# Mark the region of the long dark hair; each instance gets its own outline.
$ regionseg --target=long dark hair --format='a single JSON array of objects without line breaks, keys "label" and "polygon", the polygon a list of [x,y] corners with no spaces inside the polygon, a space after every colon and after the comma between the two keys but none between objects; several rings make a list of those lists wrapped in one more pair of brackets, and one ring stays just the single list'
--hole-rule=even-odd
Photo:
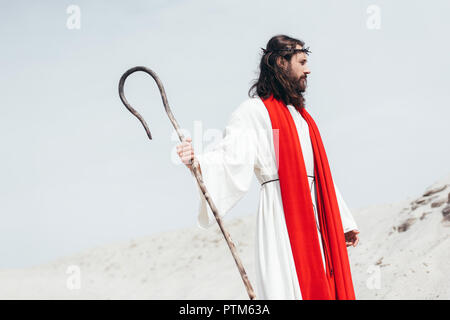
[{"label": "long dark hair", "polygon": [[[261,58],[259,69],[260,69],[259,78],[254,80],[253,84],[250,88],[248,92],[249,97],[255,97],[257,95],[263,99],[269,98],[273,94],[275,99],[283,101],[286,105],[290,104],[298,108],[304,108],[304,98],[302,92],[290,81],[288,70],[281,67],[276,63],[278,58],[285,59],[290,63],[292,56],[296,53],[295,49],[297,44],[303,47],[305,42],[285,35],[275,35],[268,42]],[[276,51],[281,49],[286,51]]]}]

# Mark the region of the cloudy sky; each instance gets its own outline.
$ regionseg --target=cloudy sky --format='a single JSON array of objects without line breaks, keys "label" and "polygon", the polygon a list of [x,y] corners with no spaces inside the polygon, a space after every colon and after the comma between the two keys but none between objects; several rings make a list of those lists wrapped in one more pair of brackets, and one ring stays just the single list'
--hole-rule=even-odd
[{"label": "cloudy sky", "polygon": [[[162,80],[174,115],[199,149],[209,144],[207,132],[222,132],[231,113],[245,99],[252,81],[257,75],[260,50],[274,34],[284,34],[304,40],[312,52],[309,58],[311,73],[308,80],[307,107],[319,126],[324,141],[334,178],[350,208],[356,209],[367,206],[399,201],[420,194],[427,186],[450,173],[449,126],[449,99],[450,70],[448,41],[450,1],[298,1],[200,1],[2,1],[0,15],[2,47],[0,80],[1,96],[0,121],[0,268],[24,267],[46,262],[94,246],[123,241],[169,230],[195,226],[199,199],[195,183],[187,169],[172,159],[177,140],[154,81],[145,74],[132,75],[126,85],[127,100],[146,118],[154,138],[148,139],[140,123],[121,104],[117,91],[118,79],[127,68],[143,65],[153,69]],[[251,190],[227,216],[234,217],[256,212],[260,187],[255,177]],[[80,14],[77,28],[77,9]]]}]

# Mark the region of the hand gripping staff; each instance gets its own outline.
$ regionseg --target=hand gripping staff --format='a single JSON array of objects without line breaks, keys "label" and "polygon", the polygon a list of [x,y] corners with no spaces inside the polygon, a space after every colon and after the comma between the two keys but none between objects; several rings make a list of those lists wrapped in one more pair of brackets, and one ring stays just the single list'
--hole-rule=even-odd
[{"label": "hand gripping staff", "polygon": [[[237,266],[247,291],[248,295],[251,300],[255,299],[256,297],[247,275],[240,259],[237,253],[236,248],[228,232],[224,228],[222,221],[218,214],[218,211],[205,186],[200,172],[198,166],[198,161],[190,159],[190,164],[192,164],[191,169],[204,196],[210,207],[226,241]],[[153,77],[156,82],[159,89],[166,112],[176,131],[182,143],[185,139],[185,138],[181,132],[178,124],[172,113],[168,103],[164,88],[156,73],[150,69],[142,66],[137,66],[126,71],[121,77],[119,83],[119,95],[122,102],[129,111],[140,120],[146,131],[148,137],[151,141],[152,137],[150,131],[145,121],[137,111],[131,107],[124,95],[124,83],[128,76],[133,73],[138,71],[142,71]]]}]

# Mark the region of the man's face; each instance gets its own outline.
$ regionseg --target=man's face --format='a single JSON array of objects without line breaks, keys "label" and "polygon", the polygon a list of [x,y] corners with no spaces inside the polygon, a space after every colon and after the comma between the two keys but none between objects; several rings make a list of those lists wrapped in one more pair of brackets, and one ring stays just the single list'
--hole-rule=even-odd
[{"label": "man's face", "polygon": [[[306,91],[307,79],[307,75],[311,73],[307,65],[307,55],[303,52],[299,52],[292,56],[291,60],[288,67],[290,79],[294,82],[294,86],[298,88],[302,92]],[[302,46],[298,45],[297,44],[296,49],[302,49]]]}]

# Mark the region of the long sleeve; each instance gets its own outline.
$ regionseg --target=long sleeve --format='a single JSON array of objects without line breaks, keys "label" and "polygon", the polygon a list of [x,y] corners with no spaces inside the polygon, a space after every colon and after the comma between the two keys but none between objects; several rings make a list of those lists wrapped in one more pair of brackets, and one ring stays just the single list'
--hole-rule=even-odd
[{"label": "long sleeve", "polygon": [[334,186],[338,203],[341,219],[343,225],[344,233],[345,233],[352,230],[358,229],[358,227],[355,221],[351,212],[343,198],[339,190],[336,185],[335,183]]},{"label": "long sleeve", "polygon": [[[205,186],[218,210],[219,216],[222,217],[245,195],[250,188],[254,172],[254,167],[256,159],[257,142],[257,136],[253,124],[254,120],[250,111],[244,102],[233,112],[227,125],[224,131],[222,140],[218,143],[209,151],[196,156],[199,162]],[[200,197],[200,201],[198,217],[198,226],[205,229],[211,227],[216,221],[211,209],[204,196],[200,188],[198,187]]]}]

